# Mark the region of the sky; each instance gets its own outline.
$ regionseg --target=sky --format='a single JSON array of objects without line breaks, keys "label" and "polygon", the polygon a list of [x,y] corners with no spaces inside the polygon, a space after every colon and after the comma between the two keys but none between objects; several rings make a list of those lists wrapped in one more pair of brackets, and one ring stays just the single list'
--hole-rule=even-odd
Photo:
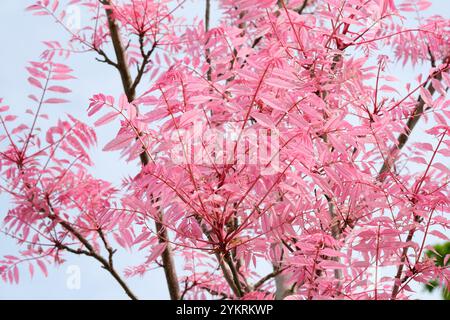
[{"label": "sky", "polygon": [[[42,40],[61,39],[63,44],[66,37],[65,32],[49,17],[34,17],[23,9],[34,2],[26,0],[1,0],[0,5],[0,37],[2,44],[0,51],[0,95],[14,112],[21,113],[32,106],[27,96],[32,90],[27,82],[28,74],[24,72],[27,61],[38,61],[43,48]],[[113,281],[108,273],[99,267],[98,263],[87,257],[68,255],[68,261],[59,267],[50,267],[47,279],[38,271],[32,279],[24,272],[18,285],[7,284],[0,281],[0,299],[127,299],[121,288]],[[114,68],[94,61],[94,54],[83,54],[70,57],[70,66],[76,66],[76,79],[69,84],[74,93],[70,97],[71,103],[64,106],[56,105],[47,109],[51,121],[68,113],[92,124],[86,115],[87,102],[92,95],[100,92],[115,95],[123,90]],[[99,129],[99,148],[92,153],[92,157],[97,164],[95,168],[95,176],[119,184],[121,179],[136,172],[138,166],[125,166],[118,153],[105,153],[100,151],[117,128],[107,126]],[[161,269],[147,273],[144,277],[136,277],[126,280],[140,299],[168,299],[168,294]],[[143,256],[119,251],[116,259],[117,269],[121,270],[125,267],[140,262]],[[182,14],[189,19],[204,11],[204,0],[193,0],[183,9]],[[16,242],[0,233],[0,256],[17,252]],[[450,5],[447,0],[432,0],[434,6],[429,10],[430,14],[438,13],[450,19]],[[11,205],[4,195],[0,194],[0,217],[4,216]],[[409,72],[399,69],[397,75],[404,83],[419,71]],[[436,299],[440,297],[437,292],[430,295],[419,289],[418,298]],[[212,26],[218,21],[219,14],[216,1],[212,0],[213,4]],[[80,285],[73,286],[71,280],[79,272]]]}]

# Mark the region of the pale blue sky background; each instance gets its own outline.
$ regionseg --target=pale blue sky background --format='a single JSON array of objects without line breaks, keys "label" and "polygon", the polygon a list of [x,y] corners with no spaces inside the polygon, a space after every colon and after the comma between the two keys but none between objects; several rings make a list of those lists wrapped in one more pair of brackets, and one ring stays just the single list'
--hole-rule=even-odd
[{"label": "pale blue sky background", "polygon": [[[63,44],[66,34],[48,17],[35,17],[24,11],[25,7],[34,2],[25,0],[0,0],[0,38],[2,45],[0,52],[0,95],[11,108],[19,113],[33,106],[27,96],[32,91],[26,80],[28,76],[24,68],[28,61],[37,60],[43,49],[42,40],[61,39]],[[127,298],[120,287],[113,281],[110,275],[99,267],[98,263],[86,257],[68,255],[69,261],[58,268],[50,267],[48,279],[38,271],[32,280],[24,271],[19,285],[11,285],[0,281],[0,299],[123,299]],[[76,66],[75,73],[78,79],[72,82],[70,86],[74,93],[70,95],[71,103],[64,106],[47,106],[46,110],[54,119],[68,113],[92,123],[86,116],[87,101],[94,93],[110,93],[116,96],[122,91],[117,73],[109,66],[96,62],[93,54],[73,55],[69,62],[70,66]],[[108,140],[115,129],[108,127],[99,129],[99,149],[93,153],[94,160],[99,164],[95,168],[95,175],[118,184],[122,178],[137,171],[132,166],[126,167],[116,153],[102,153],[101,148]],[[159,298],[164,299],[168,297],[162,270],[149,272],[144,278],[136,277],[128,280],[129,285],[140,298],[152,299]],[[69,290],[66,285],[67,277],[66,272],[69,265],[78,265],[81,271],[81,288],[77,290]],[[190,19],[197,14],[203,16],[204,0],[194,0],[185,7],[182,14]],[[115,260],[119,270],[139,262],[141,257],[138,255],[119,253]],[[450,17],[450,0],[433,0],[434,6],[430,12]],[[15,253],[17,249],[15,242],[0,234],[0,255]],[[0,216],[4,216],[9,206],[8,199],[0,194]],[[418,73],[405,72],[400,67],[397,76],[406,81],[411,81],[410,77]],[[420,298],[439,298],[437,293],[431,296],[421,293]],[[218,18],[219,13],[215,10],[213,24]],[[216,3],[212,0],[215,8]]]}]

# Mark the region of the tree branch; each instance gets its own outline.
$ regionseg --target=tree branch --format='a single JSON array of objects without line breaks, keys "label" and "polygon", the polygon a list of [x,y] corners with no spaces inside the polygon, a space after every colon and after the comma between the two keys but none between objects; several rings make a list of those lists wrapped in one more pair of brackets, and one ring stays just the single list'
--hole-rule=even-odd
[{"label": "tree branch", "polygon": [[224,256],[224,258],[228,265],[231,271],[232,276],[236,287],[237,291],[239,297],[242,297],[244,293],[244,291],[242,287],[241,282],[239,278],[239,275],[233,261],[229,252],[227,252]]},{"label": "tree branch", "polygon": [[148,64],[150,60],[150,58],[152,54],[156,48],[157,44],[157,41],[153,42],[153,44],[150,50],[146,53],[145,54],[144,45],[144,40],[143,35],[140,35],[139,38],[140,45],[140,49],[143,60],[139,68],[138,67],[138,72],[136,77],[132,85],[131,86],[131,92],[135,92],[137,87],[139,84],[144,74],[145,70],[145,68]]},{"label": "tree branch", "polygon": [[108,252],[109,265],[113,266],[113,256],[116,251],[117,250],[112,249],[112,248],[109,243],[101,228],[100,227],[97,231],[105,247]]},{"label": "tree branch", "polygon": [[133,83],[126,59],[125,51],[122,42],[121,36],[111,8],[111,4],[110,0],[100,0],[101,3],[107,7],[105,8],[110,34],[113,46],[117,61],[117,68],[120,74],[122,81],[123,87],[127,97],[130,102],[135,99],[135,91],[131,89]]},{"label": "tree branch", "polygon": [[173,258],[172,247],[171,249],[170,243],[167,238],[168,236],[167,230],[161,222],[155,221],[156,230],[158,235],[158,239],[160,243],[166,243],[166,247],[161,256],[163,263],[163,267],[168,285],[168,289],[172,300],[179,300],[181,296],[178,281],[177,275],[175,271],[175,264]]},{"label": "tree branch", "polygon": [[[79,254],[83,254],[91,256],[101,263],[103,268],[109,272],[116,280],[123,289],[128,296],[133,300],[137,300],[137,296],[135,295],[124,281],[117,272],[111,263],[104,258],[98,253],[96,251],[86,238],[69,223],[61,219],[53,213],[49,213],[48,218],[56,222],[81,242],[85,246],[87,250],[75,250],[61,244],[56,245],[66,250],[73,253]],[[48,198],[47,202],[51,211],[53,211]]]},{"label": "tree branch", "polygon": [[117,69],[119,69],[119,67],[117,63],[111,60],[105,52],[101,49],[95,49],[97,50],[95,51],[103,57],[103,60],[96,58],[97,61],[111,65]]},{"label": "tree branch", "polygon": [[210,0],[204,0],[206,1],[205,6],[205,31],[208,32],[210,27]]},{"label": "tree branch", "polygon": [[282,273],[286,268],[280,268],[276,270],[275,270],[272,272],[263,277],[254,284],[253,288],[256,290],[258,289],[268,281],[273,278],[274,278]]}]

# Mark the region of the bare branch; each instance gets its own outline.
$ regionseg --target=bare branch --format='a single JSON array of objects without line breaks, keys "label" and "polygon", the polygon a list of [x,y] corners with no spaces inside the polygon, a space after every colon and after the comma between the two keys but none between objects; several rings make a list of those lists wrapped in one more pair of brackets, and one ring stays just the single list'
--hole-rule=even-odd
[{"label": "bare branch", "polygon": [[205,31],[208,32],[210,27],[210,0],[204,0],[206,1],[205,6]]},{"label": "bare branch", "polygon": [[150,62],[150,58],[157,46],[157,42],[155,41],[152,46],[150,50],[146,53],[145,54],[144,47],[144,42],[142,34],[139,38],[140,45],[140,49],[143,60],[139,67],[138,66],[138,71],[135,79],[132,85],[131,86],[131,91],[136,93],[136,89],[140,82],[145,72],[145,69],[149,62]]},{"label": "bare branch", "polygon": [[308,0],[304,0],[302,5],[298,8],[293,11],[295,11],[299,14],[302,14],[308,3]]},{"label": "bare branch", "polygon": [[96,58],[96,60],[100,62],[109,64],[118,69],[119,68],[118,64],[110,59],[105,52],[101,49],[96,49],[96,52],[102,56],[103,58],[103,60]]},{"label": "bare branch", "polygon": [[274,278],[280,274],[285,270],[288,268],[280,268],[278,269],[277,269],[263,277],[254,284],[253,288],[256,290],[258,289],[268,281],[273,278]]},{"label": "bare branch", "polygon": [[[67,231],[81,242],[85,246],[87,250],[74,250],[66,246],[59,244],[60,247],[70,252],[78,254],[83,254],[91,256],[101,263],[103,268],[109,272],[116,280],[130,298],[137,301],[137,296],[135,295],[110,263],[98,253],[96,251],[86,238],[69,223],[66,221],[62,220],[57,216],[52,213],[48,215],[49,220],[50,219],[57,222],[59,224]],[[51,204],[47,198],[47,201],[51,211],[52,209]]]},{"label": "bare branch", "polygon": [[[106,15],[108,19],[108,24],[113,45],[117,60],[118,68],[121,78],[123,88],[129,102],[135,100],[136,88],[140,81],[145,70],[145,67],[156,45],[155,41],[151,50],[146,54],[144,54],[144,60],[138,73],[138,77],[133,82],[125,56],[125,50],[120,35],[119,30],[114,17],[113,12],[109,6],[111,5],[110,0],[98,0],[105,6]],[[163,266],[170,295],[172,300],[178,300],[180,296],[178,280],[174,263],[172,250],[169,242],[167,229],[162,226],[162,224],[154,223],[158,233],[159,242],[167,242],[166,248],[161,255],[163,262]],[[147,165],[150,161],[149,155],[145,152],[140,153],[140,159],[143,166]],[[142,53],[143,51],[143,37],[140,38]]]},{"label": "bare branch", "polygon": [[105,9],[108,22],[109,30],[117,61],[117,68],[119,72],[121,77],[124,90],[130,102],[135,99],[135,91],[132,91],[132,80],[131,76],[126,59],[124,47],[122,41],[118,27],[116,23],[112,9],[110,7],[111,4],[109,0],[98,0],[107,7]]}]

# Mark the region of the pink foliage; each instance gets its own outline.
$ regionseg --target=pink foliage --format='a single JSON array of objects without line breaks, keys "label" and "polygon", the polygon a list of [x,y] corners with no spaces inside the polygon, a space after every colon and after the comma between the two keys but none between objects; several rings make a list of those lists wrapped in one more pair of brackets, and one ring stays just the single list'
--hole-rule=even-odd
[{"label": "pink foliage", "polygon": [[[171,298],[288,299],[406,299],[414,293],[411,284],[438,279],[441,285],[450,285],[450,270],[437,266],[424,255],[430,236],[449,241],[450,105],[446,92],[450,84],[450,20],[437,16],[419,19],[413,28],[403,24],[410,11],[426,11],[429,1],[357,0],[263,0],[221,0],[222,19],[213,27],[204,24],[202,12],[192,26],[177,14],[188,1],[120,0],[116,1],[80,0],[65,1],[41,0],[26,9],[36,15],[51,16],[69,33],[67,44],[47,40],[42,58],[26,67],[29,76],[32,124],[22,122],[0,99],[0,113],[2,150],[0,154],[1,192],[8,194],[14,207],[3,216],[3,232],[18,241],[21,250],[0,260],[0,274],[5,281],[18,283],[21,272],[35,273],[36,267],[46,275],[48,265],[62,263],[67,254],[82,254],[96,259],[117,281],[131,298],[136,298],[121,276],[142,275],[158,266],[165,269]],[[93,127],[69,115],[40,129],[48,104],[68,104],[71,92],[67,80],[76,81],[69,57],[78,52],[90,52],[117,71],[125,92],[97,93],[85,104]],[[140,165],[139,173],[117,186],[95,177],[95,164],[89,152],[97,147],[96,128],[107,125],[118,133],[102,148],[104,152],[120,151],[125,164]],[[144,251],[143,263],[117,272],[112,263],[116,250]],[[66,5],[79,5],[89,17],[89,25],[75,31],[64,25]],[[424,64],[430,71],[403,85],[391,69],[400,63],[405,69]],[[419,143],[408,142],[412,129],[421,133]],[[414,128],[418,121],[427,123],[426,128]],[[266,147],[267,138],[271,154],[262,152]]]}]

